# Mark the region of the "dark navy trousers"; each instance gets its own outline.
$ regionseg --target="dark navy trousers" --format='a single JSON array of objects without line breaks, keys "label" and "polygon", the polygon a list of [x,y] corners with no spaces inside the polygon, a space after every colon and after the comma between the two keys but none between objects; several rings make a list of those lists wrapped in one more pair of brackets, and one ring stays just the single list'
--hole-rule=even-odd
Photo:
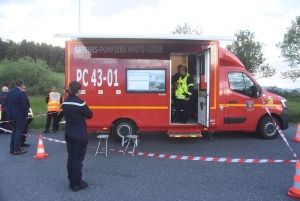
[{"label": "dark navy trousers", "polygon": [[[28,134],[28,119],[27,122],[23,130],[22,134]],[[24,135],[21,135],[21,142],[22,144],[26,143],[26,137],[28,136]]]},{"label": "dark navy trousers", "polygon": [[10,149],[16,152],[20,150],[20,146],[21,136],[25,127],[26,127],[27,121],[27,119],[25,118],[12,118],[12,122],[13,130],[12,128],[11,140]]},{"label": "dark navy trousers", "polygon": [[85,156],[87,145],[88,143],[75,140],[74,140],[67,135],[65,137],[67,146],[68,156],[67,166],[68,176],[69,181],[75,186],[79,186],[81,184],[82,180],[82,173],[83,161]]}]

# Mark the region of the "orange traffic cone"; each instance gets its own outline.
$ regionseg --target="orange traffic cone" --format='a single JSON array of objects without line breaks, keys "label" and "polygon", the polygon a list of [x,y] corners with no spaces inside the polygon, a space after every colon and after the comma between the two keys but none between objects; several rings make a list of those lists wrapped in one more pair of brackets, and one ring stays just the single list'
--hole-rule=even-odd
[{"label": "orange traffic cone", "polygon": [[294,138],[292,141],[296,142],[300,142],[300,124],[298,123],[295,137]]},{"label": "orange traffic cone", "polygon": [[34,158],[40,159],[45,158],[49,155],[45,153],[44,146],[42,141],[42,137],[43,136],[39,135],[39,140],[37,150],[36,156],[35,154]]},{"label": "orange traffic cone", "polygon": [[294,178],[294,183],[292,188],[290,188],[288,192],[288,196],[295,198],[300,199],[300,163],[298,160],[296,163],[296,168]]}]

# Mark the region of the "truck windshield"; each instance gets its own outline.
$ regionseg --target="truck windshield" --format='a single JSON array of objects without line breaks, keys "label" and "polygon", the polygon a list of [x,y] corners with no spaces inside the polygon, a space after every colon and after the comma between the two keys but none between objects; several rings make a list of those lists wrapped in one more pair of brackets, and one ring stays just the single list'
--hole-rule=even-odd
[{"label": "truck windshield", "polygon": [[254,93],[254,89],[255,83],[251,80],[249,76],[244,73],[238,72],[229,72],[228,75],[229,84],[231,89],[232,90],[237,93],[239,93],[248,96],[253,97]]}]

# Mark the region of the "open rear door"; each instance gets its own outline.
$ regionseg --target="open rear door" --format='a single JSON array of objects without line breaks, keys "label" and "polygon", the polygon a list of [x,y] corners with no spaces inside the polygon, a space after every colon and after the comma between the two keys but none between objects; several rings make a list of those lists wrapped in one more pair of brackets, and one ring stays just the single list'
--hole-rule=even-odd
[{"label": "open rear door", "polygon": [[197,83],[199,84],[198,91],[198,124],[202,125],[208,128],[209,126],[210,106],[210,98],[209,94],[210,90],[210,68],[211,62],[210,49],[208,49],[196,55],[197,79]]}]

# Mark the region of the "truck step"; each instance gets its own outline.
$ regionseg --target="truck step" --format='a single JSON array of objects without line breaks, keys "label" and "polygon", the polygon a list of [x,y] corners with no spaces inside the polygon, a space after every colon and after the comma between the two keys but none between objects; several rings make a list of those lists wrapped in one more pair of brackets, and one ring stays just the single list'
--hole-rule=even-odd
[{"label": "truck step", "polygon": [[168,133],[170,138],[201,138],[202,136],[202,134],[200,133],[186,133],[180,132],[182,133],[176,133],[172,132],[171,134],[170,132]]}]

